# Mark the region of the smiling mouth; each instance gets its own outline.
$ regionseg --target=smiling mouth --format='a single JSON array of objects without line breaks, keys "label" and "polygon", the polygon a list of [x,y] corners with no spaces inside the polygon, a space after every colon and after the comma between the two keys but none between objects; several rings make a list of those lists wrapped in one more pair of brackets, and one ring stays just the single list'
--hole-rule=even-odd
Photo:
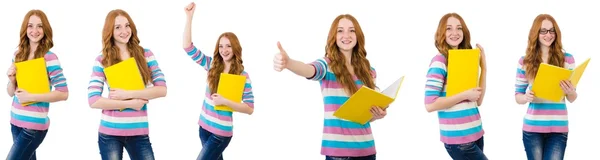
[{"label": "smiling mouth", "polygon": [[225,57],[229,56],[231,53],[223,53],[222,55]]},{"label": "smiling mouth", "polygon": [[41,34],[31,34],[29,35],[33,38],[37,38],[40,37]]},{"label": "smiling mouth", "polygon": [[344,44],[349,44],[353,41],[349,40],[342,40],[341,43]]},{"label": "smiling mouth", "polygon": [[118,36],[123,39],[127,39],[129,35],[127,34],[123,34],[125,35]]},{"label": "smiling mouth", "polygon": [[453,41],[458,41],[459,39],[459,37],[450,37],[452,38],[448,38]]}]

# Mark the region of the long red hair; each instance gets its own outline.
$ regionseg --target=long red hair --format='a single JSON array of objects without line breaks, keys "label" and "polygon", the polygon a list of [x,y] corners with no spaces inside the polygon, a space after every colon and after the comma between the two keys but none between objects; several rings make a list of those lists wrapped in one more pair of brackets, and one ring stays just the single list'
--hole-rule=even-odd
[{"label": "long red hair", "polygon": [[470,42],[471,38],[470,36],[470,32],[464,20],[461,16],[456,13],[450,13],[446,14],[440,19],[437,30],[435,34],[435,45],[439,52],[448,58],[448,50],[452,48],[446,41],[446,31],[448,19],[451,17],[458,19],[461,24],[463,33],[463,38],[462,42],[458,45],[458,49],[472,49],[472,46]]},{"label": "long red hair", "polygon": [[228,73],[231,74],[240,75],[244,69],[242,57],[242,48],[240,43],[237,37],[234,33],[230,32],[225,32],[220,35],[215,46],[215,49],[213,54],[213,58],[210,70],[208,71],[208,75],[207,80],[209,83],[209,88],[211,91],[211,93],[216,93],[219,84],[220,74],[224,71],[225,67],[225,63],[219,52],[219,44],[220,40],[224,37],[229,39],[233,54],[232,58],[230,59],[231,63],[230,69]]},{"label": "long red hair", "polygon": [[144,83],[147,84],[151,82],[151,72],[147,64],[144,54],[144,49],[139,45],[140,41],[137,35],[137,30],[135,24],[131,18],[128,13],[121,9],[117,9],[109,12],[106,17],[102,35],[103,39],[103,48],[102,52],[103,58],[101,64],[106,67],[113,65],[122,61],[119,48],[115,45],[115,41],[113,37],[115,21],[116,17],[121,16],[125,17],[129,22],[129,26],[131,29],[131,37],[127,44],[127,48],[130,55],[132,57],[136,60],[138,67],[143,79]]},{"label": "long red hair", "polygon": [[329,65],[330,68],[335,75],[338,81],[349,95],[354,94],[358,89],[346,65],[346,59],[339,49],[336,42],[337,30],[340,19],[349,19],[354,25],[357,42],[352,51],[351,63],[354,68],[354,72],[364,85],[370,88],[375,88],[375,84],[374,79],[371,73],[371,66],[369,61],[366,57],[367,53],[364,47],[365,45],[365,39],[364,34],[356,18],[348,14],[343,14],[336,17],[331,25],[325,50],[326,52],[325,56],[330,60]]},{"label": "long red hair", "polygon": [[27,35],[27,30],[29,22],[31,16],[35,16],[39,17],[42,23],[43,34],[43,38],[40,40],[38,45],[34,53],[34,58],[39,58],[44,57],[45,53],[49,51],[53,46],[53,34],[51,26],[48,19],[46,15],[43,11],[39,10],[30,10],[23,19],[22,24],[20,31],[20,41],[18,46],[18,50],[15,56],[15,62],[20,62],[28,60],[29,54],[31,51],[30,45],[30,41]]},{"label": "long red hair", "polygon": [[553,25],[555,32],[555,39],[549,48],[549,56],[548,63],[555,66],[564,67],[564,56],[561,39],[561,32],[557,23],[555,19],[551,16],[547,14],[541,14],[536,17],[530,30],[528,41],[528,45],[523,63],[526,73],[526,77],[530,80],[534,78],[537,73],[540,63],[542,63],[542,55],[539,42],[539,36],[543,20],[549,20]]}]

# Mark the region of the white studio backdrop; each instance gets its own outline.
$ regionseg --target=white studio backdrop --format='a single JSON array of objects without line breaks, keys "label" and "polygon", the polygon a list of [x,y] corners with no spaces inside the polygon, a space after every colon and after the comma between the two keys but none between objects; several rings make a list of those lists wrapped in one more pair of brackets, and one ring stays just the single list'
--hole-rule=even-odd
[{"label": "white studio backdrop", "polygon": [[[198,48],[211,56],[219,34],[228,31],[236,33],[242,43],[244,64],[252,80],[256,102],[254,115],[234,114],[234,138],[223,155],[227,159],[324,159],[319,153],[323,121],[323,104],[318,82],[308,81],[288,71],[277,73],[272,68],[273,55],[278,52],[276,44],[279,40],[292,58],[309,63],[323,56],[328,31],[332,21],[339,14],[350,13],[357,18],[365,34],[368,57],[378,73],[377,86],[385,87],[402,75],[406,76],[398,98],[389,108],[387,117],[372,124],[379,160],[410,159],[450,159],[439,139],[437,113],[426,113],[423,102],[425,77],[430,60],[437,52],[434,46],[434,34],[440,18],[446,13],[457,12],[464,18],[471,32],[473,45],[480,43],[486,51],[488,65],[487,92],[481,111],[485,136],[485,152],[490,159],[526,159],[522,141],[522,119],[527,107],[514,103],[514,87],[518,58],[524,54],[531,25],[537,14],[548,13],[555,17],[563,33],[563,43],[566,50],[574,55],[577,64],[598,53],[596,39],[600,34],[594,27],[600,25],[596,19],[600,12],[587,1],[555,1],[541,0],[519,1],[405,1],[318,1],[208,0],[195,2],[197,6],[193,21],[193,41]],[[5,71],[18,44],[20,27],[24,14],[31,9],[41,9],[46,13],[53,28],[55,47],[51,50],[58,54],[70,91],[68,101],[51,104],[50,116],[51,124],[46,138],[37,151],[38,159],[100,159],[97,134],[101,111],[89,108],[87,101],[87,88],[94,59],[101,51],[101,33],[106,14],[113,9],[124,9],[131,15],[138,28],[141,45],[153,51],[166,77],[168,89],[167,97],[149,102],[150,136],[156,159],[195,159],[201,148],[197,125],[206,83],[206,72],[188,57],[181,46],[185,18],[184,7],[191,2],[187,0],[159,1],[130,0],[126,1],[24,0],[20,1],[2,1],[0,7],[0,20],[3,24],[0,33],[0,70]],[[577,102],[568,105],[569,110],[570,130],[565,159],[583,159],[595,157],[595,148],[588,145],[600,143],[596,134],[599,108],[593,95],[598,88],[599,57],[593,57],[579,85]],[[12,143],[9,121],[11,98],[2,93],[0,103],[4,106],[0,113],[0,156],[6,156]],[[7,84],[7,78],[0,78],[0,84]]]}]

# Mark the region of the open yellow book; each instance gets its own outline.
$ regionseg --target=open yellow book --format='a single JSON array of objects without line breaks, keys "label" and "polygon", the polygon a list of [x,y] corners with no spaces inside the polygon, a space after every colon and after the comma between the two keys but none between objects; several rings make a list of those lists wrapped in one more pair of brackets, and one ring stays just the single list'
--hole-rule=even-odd
[{"label": "open yellow book", "polygon": [[[16,79],[18,87],[19,88],[33,94],[42,94],[50,92],[50,83],[47,71],[45,58],[40,58],[19,62],[15,63],[16,71]],[[37,102],[29,102],[21,104],[22,106],[26,106]]]},{"label": "open yellow book", "polygon": [[452,49],[448,51],[449,58],[448,58],[446,90],[446,96],[449,97],[470,89],[478,87],[479,74],[480,50],[478,49]]},{"label": "open yellow book", "polygon": [[[106,76],[108,86],[113,89],[132,90],[141,90],[145,89],[145,84],[141,75],[135,59],[132,57],[118,63],[108,67],[104,68],[105,78]],[[125,109],[121,109],[122,112]]]},{"label": "open yellow book", "polygon": [[[223,97],[224,98],[234,102],[241,102],[242,100],[244,89],[245,89],[246,77],[241,75],[237,75],[225,73],[221,73],[217,90],[217,93]],[[229,111],[233,112],[233,111],[230,107],[223,105],[216,105],[214,110]]]},{"label": "open yellow book", "polygon": [[384,90],[380,92],[369,88],[365,86],[363,86],[355,93],[343,104],[335,111],[333,115],[339,118],[347,120],[358,123],[363,125],[367,123],[372,117],[370,110],[372,106],[377,106],[382,107],[382,110],[386,108],[395,100],[405,76],[402,76]]},{"label": "open yellow book", "polygon": [[551,65],[544,63],[540,64],[536,77],[532,85],[532,91],[536,97],[544,99],[555,102],[560,102],[565,96],[564,92],[560,86],[560,81],[565,80],[570,80],[574,87],[576,87],[584,72],[591,58],[589,58],[572,70]]}]

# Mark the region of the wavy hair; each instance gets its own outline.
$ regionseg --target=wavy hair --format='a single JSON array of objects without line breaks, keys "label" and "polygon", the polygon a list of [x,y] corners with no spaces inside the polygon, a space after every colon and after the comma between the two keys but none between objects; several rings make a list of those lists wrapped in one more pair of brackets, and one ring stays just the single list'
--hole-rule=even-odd
[{"label": "wavy hair", "polygon": [[18,46],[18,50],[15,56],[15,62],[20,62],[28,60],[29,54],[31,52],[30,43],[31,43],[27,35],[27,30],[29,25],[29,21],[32,16],[36,16],[39,17],[42,23],[43,36],[34,52],[34,58],[39,58],[44,57],[45,53],[49,51],[53,46],[53,34],[51,26],[48,19],[46,15],[43,11],[39,10],[30,10],[23,19],[22,24],[20,31],[20,41]]},{"label": "wavy hair", "polygon": [[552,23],[555,30],[555,39],[549,48],[549,55],[548,64],[555,65],[555,66],[564,67],[564,57],[561,39],[561,32],[557,23],[553,17],[547,14],[539,14],[535,19],[530,30],[528,41],[528,45],[525,56],[523,62],[524,67],[526,71],[526,76],[528,79],[532,79],[536,76],[540,63],[542,63],[542,56],[539,41],[539,36],[543,20],[548,20]]},{"label": "wavy hair", "polygon": [[362,81],[364,85],[370,88],[375,88],[375,84],[373,76],[371,73],[370,62],[366,57],[367,53],[365,49],[365,39],[364,34],[356,18],[348,14],[343,14],[336,17],[331,25],[327,39],[326,52],[325,56],[330,60],[329,65],[330,68],[335,75],[338,81],[349,95],[354,94],[358,89],[353,79],[346,66],[346,59],[337,46],[336,39],[338,33],[337,30],[340,19],[349,19],[354,25],[357,43],[352,50],[351,64],[354,68],[354,72],[358,78]]},{"label": "wavy hair", "polygon": [[234,33],[230,32],[225,32],[220,35],[215,46],[215,49],[213,54],[213,58],[210,70],[208,71],[208,75],[207,80],[209,83],[209,88],[211,91],[211,93],[216,93],[219,84],[220,74],[224,71],[225,67],[225,63],[223,59],[219,53],[219,43],[221,38],[225,38],[229,39],[232,49],[233,55],[231,59],[231,64],[230,69],[228,73],[237,75],[241,74],[244,68],[242,57],[242,48],[240,43],[237,37]]},{"label": "wavy hair", "polygon": [[128,13],[123,10],[119,9],[114,10],[110,11],[106,17],[104,26],[102,34],[103,42],[103,47],[102,52],[103,58],[101,62],[104,67],[107,67],[113,65],[122,61],[120,54],[120,49],[115,45],[115,41],[113,37],[115,26],[115,20],[118,16],[122,16],[126,18],[129,22],[129,26],[131,29],[131,36],[127,44],[127,49],[131,57],[135,59],[140,72],[142,77],[145,84],[151,83],[151,73],[150,69],[147,64],[144,53],[144,49],[139,45],[140,41],[137,35],[137,30],[135,24],[131,18]]}]

